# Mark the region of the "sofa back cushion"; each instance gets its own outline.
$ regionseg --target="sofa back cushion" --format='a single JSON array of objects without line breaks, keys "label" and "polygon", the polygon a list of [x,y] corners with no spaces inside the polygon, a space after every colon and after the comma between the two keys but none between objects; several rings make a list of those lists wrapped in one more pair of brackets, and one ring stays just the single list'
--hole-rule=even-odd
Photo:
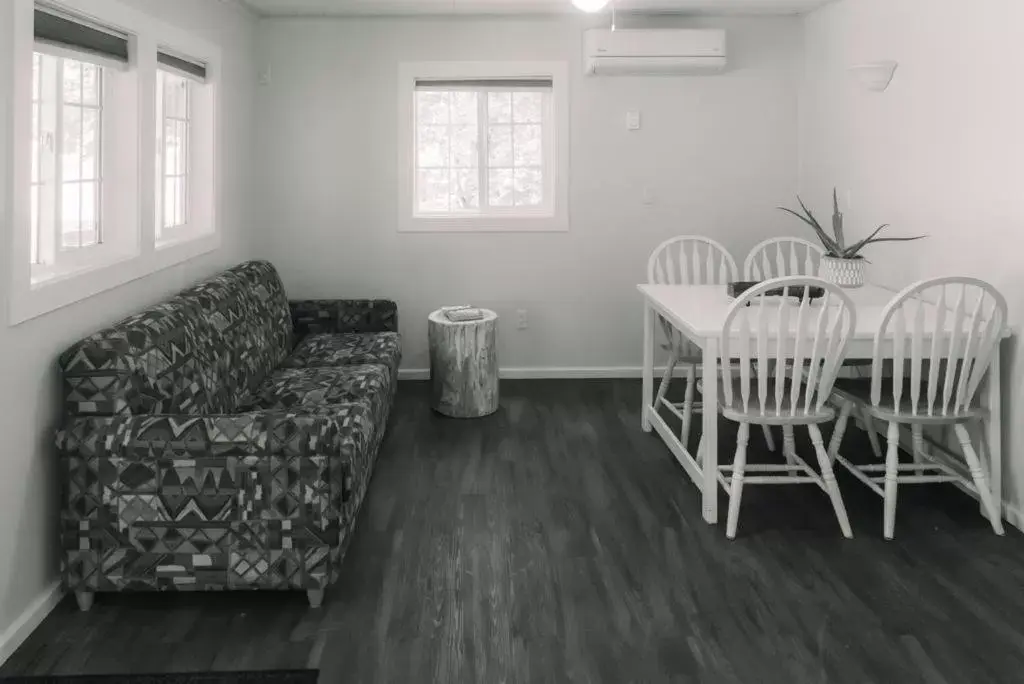
[{"label": "sofa back cushion", "polygon": [[167,300],[138,313],[73,345],[59,358],[64,380],[65,406],[69,415],[159,414],[205,414],[228,413],[248,397],[292,349],[292,327],[287,299],[280,278],[272,265],[264,261],[247,262],[200,283]]}]

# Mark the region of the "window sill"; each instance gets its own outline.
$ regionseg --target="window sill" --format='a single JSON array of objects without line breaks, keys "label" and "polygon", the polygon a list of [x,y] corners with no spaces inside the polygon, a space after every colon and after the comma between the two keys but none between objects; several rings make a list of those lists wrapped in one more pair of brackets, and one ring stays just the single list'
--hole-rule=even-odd
[{"label": "window sill", "polygon": [[9,306],[9,321],[12,326],[40,316],[213,251],[219,247],[220,237],[217,233],[190,240],[169,244],[157,251],[148,254],[129,256],[91,269],[78,271],[36,283],[26,291],[12,290]]},{"label": "window sill", "polygon": [[166,235],[156,240],[155,247],[158,252],[162,252],[168,249],[173,249],[179,247],[183,247],[194,242],[201,242],[210,238],[215,234],[213,231],[199,231],[195,232],[183,230],[171,231]]},{"label": "window sill", "polygon": [[566,232],[570,229],[567,215],[557,215],[545,216],[482,216],[460,217],[407,217],[399,222],[398,232],[468,232],[491,233],[521,233]]}]

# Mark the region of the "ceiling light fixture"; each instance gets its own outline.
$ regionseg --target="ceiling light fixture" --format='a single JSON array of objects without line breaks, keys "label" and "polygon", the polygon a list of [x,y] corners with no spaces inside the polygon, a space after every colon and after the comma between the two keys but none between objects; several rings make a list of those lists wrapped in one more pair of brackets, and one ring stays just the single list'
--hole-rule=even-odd
[{"label": "ceiling light fixture", "polygon": [[584,12],[591,13],[597,12],[603,9],[607,5],[609,0],[572,0],[572,4],[578,9]]}]

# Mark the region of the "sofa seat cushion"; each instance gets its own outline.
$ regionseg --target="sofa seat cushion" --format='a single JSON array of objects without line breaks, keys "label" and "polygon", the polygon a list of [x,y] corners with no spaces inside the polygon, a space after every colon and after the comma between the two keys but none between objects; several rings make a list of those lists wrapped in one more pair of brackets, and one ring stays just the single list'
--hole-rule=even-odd
[{"label": "sofa seat cushion", "polygon": [[368,407],[378,431],[384,429],[390,406],[392,376],[388,368],[380,364],[347,366],[339,368],[317,368],[281,369],[271,374],[257,391],[243,403],[243,410],[280,410],[303,414],[334,414],[342,404],[358,403]]},{"label": "sofa seat cushion", "polygon": [[399,334],[391,332],[379,333],[353,333],[335,334],[329,333],[309,335],[300,342],[294,351],[282,364],[282,368],[317,368],[372,364],[381,364],[392,370],[397,369],[401,359],[401,343]]}]

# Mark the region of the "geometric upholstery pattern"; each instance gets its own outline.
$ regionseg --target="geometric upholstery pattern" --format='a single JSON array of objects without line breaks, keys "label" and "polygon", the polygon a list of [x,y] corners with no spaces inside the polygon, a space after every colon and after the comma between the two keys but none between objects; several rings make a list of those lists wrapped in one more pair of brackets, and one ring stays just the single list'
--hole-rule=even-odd
[{"label": "geometric upholstery pattern", "polygon": [[397,367],[395,361],[401,357],[401,343],[398,333],[348,333],[338,334],[322,333],[309,335],[299,343],[294,351],[285,361],[282,366],[292,368],[309,368],[350,365],[382,364],[388,367]]},{"label": "geometric upholstery pattern", "polygon": [[369,365],[343,366],[332,368],[286,368],[273,373],[241,409],[246,410],[266,410],[299,411],[305,414],[332,414],[336,405],[353,402],[363,402],[371,409],[372,417],[382,425],[385,421],[392,391],[391,386],[392,380],[389,368],[379,364]]},{"label": "geometric upholstery pattern", "polygon": [[[71,591],[258,589],[323,589],[336,579],[370,478],[394,398],[400,351],[385,358],[389,365],[337,365],[325,368],[282,368],[299,334],[292,327],[291,310],[277,273],[268,262],[249,262],[216,276],[80,342],[61,356],[68,417],[56,437],[62,484],[61,537],[64,585]],[[356,303],[353,316],[364,321],[366,306]],[[347,304],[338,300],[328,308],[344,313]]]},{"label": "geometric upholstery pattern", "polygon": [[195,414],[231,412],[236,399],[259,386],[265,376],[285,359],[294,345],[289,306],[281,281],[272,265],[266,262],[248,262],[188,289],[169,300],[138,313],[73,345],[60,359],[65,387],[65,404],[68,415],[98,415],[158,413],[180,413]]},{"label": "geometric upholstery pattern", "polygon": [[389,300],[303,300],[290,302],[292,320],[295,331],[300,337],[320,333],[351,333],[398,332],[398,316],[396,303]]}]

